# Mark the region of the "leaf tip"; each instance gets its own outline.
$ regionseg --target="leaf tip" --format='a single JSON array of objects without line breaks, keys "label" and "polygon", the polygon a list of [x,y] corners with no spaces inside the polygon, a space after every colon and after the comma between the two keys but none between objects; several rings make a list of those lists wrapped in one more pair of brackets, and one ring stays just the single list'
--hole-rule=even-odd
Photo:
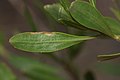
[{"label": "leaf tip", "polygon": [[9,43],[12,44],[12,40],[13,38],[12,36],[9,40]]}]

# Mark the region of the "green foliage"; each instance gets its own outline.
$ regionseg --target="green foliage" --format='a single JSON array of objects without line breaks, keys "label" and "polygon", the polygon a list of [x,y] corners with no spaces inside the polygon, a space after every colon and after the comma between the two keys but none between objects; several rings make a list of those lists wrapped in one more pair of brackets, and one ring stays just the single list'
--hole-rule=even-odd
[{"label": "green foliage", "polygon": [[105,19],[108,25],[111,29],[114,34],[119,36],[120,34],[120,22],[117,21],[117,20],[107,17]]},{"label": "green foliage", "polygon": [[15,75],[14,75],[6,64],[2,63],[0,63],[0,80],[16,80],[16,79]]},{"label": "green foliage", "polygon": [[[18,69],[22,71],[23,73],[24,74],[29,78],[33,80],[65,80],[63,79],[59,76],[58,77],[58,72],[59,70],[51,66],[41,63],[36,60],[26,57],[15,56],[11,56],[9,60],[10,60],[11,64],[12,64]],[[2,78],[1,80],[3,80]]]},{"label": "green foliage", "polygon": [[[114,34],[115,34],[118,39],[119,41],[120,39],[119,40],[120,35],[120,22],[117,21],[111,18],[107,17],[105,19],[108,25],[111,29]],[[113,53],[115,54],[103,55],[98,55],[98,60],[103,61],[113,59],[118,58],[120,55],[119,53]]]},{"label": "green foliage", "polygon": [[77,36],[63,33],[57,32],[28,32],[24,33],[18,34],[14,36],[10,39],[10,43],[16,48],[20,49],[21,50],[32,52],[52,52],[66,48],[79,43],[84,40],[94,39],[93,38],[95,37],[83,36]]},{"label": "green foliage", "polygon": [[61,4],[66,11],[68,11],[68,10],[70,6],[70,1],[68,0],[59,0]]},{"label": "green foliage", "polygon": [[[63,6],[58,3],[57,4],[47,5],[44,6],[44,8],[56,21],[65,25],[77,28],[78,29],[84,29],[81,24],[79,24],[75,21],[72,19],[71,14],[70,16],[68,12],[65,11],[67,10],[64,10]],[[53,14],[54,14],[54,15],[53,16]]]},{"label": "green foliage", "polygon": [[97,9],[92,6],[88,3],[84,1],[76,1],[72,2],[70,9],[70,12],[74,19],[81,24],[88,28],[99,31],[103,33],[112,37],[114,37],[114,36],[111,30],[107,24],[106,23],[103,17]]},{"label": "green foliage", "polygon": [[[107,18],[103,16],[95,6],[96,4],[96,0],[89,0],[89,2],[84,1],[80,0],[77,0],[73,1],[70,5],[70,1],[68,0],[60,0],[59,3],[54,4],[50,5],[45,5],[44,8],[55,20],[65,25],[74,27],[80,30],[80,29],[86,31],[91,31],[91,34],[94,32],[98,32],[106,35],[114,39],[119,40],[120,40],[120,36],[119,35],[120,31],[119,29],[120,23],[117,21],[111,18]],[[16,35],[10,39],[10,42],[14,47],[24,51],[35,52],[52,52],[64,49],[65,48],[69,47],[76,44],[80,43],[81,41],[90,39],[93,37],[89,37],[87,35],[83,37],[72,35],[73,36],[66,34],[56,32],[58,33],[51,32],[53,33],[51,33],[46,35],[42,32],[34,33],[33,34],[28,32],[29,33],[24,33]],[[28,12],[28,8],[27,10],[28,16],[27,18],[29,22],[34,23],[32,20],[32,18]],[[89,39],[85,39],[87,36],[88,38]],[[98,57],[100,58],[104,57],[102,56],[103,57]],[[92,36],[96,36],[94,35],[92,35]],[[30,16],[30,20],[29,18]],[[70,37],[72,38],[69,38]],[[81,40],[82,39],[84,40]]]},{"label": "green foliage", "polygon": [[[44,6],[45,10],[57,21],[60,19],[68,20],[72,20],[70,15],[68,15],[68,14],[64,9],[59,3],[55,4],[49,5]],[[54,14],[54,15],[53,16],[53,14]]]}]

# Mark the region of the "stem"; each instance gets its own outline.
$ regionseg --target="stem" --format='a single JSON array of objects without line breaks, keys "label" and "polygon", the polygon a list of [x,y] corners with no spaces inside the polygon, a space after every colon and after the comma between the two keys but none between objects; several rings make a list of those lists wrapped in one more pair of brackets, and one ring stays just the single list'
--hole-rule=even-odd
[{"label": "stem", "polygon": [[48,54],[51,58],[60,64],[61,64],[64,69],[65,70],[66,70],[73,80],[81,80],[79,78],[79,74],[76,72],[78,72],[74,65],[73,64],[69,62],[59,58],[56,56],[52,54]]}]

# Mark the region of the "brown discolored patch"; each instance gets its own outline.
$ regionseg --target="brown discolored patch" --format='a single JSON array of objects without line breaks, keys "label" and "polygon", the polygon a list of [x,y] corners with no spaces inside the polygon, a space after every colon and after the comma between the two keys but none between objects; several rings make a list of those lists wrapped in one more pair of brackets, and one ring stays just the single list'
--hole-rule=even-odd
[{"label": "brown discolored patch", "polygon": [[30,34],[41,34],[43,32],[30,32]]},{"label": "brown discolored patch", "polygon": [[54,32],[32,32],[29,34],[43,34],[48,36],[52,36]]}]

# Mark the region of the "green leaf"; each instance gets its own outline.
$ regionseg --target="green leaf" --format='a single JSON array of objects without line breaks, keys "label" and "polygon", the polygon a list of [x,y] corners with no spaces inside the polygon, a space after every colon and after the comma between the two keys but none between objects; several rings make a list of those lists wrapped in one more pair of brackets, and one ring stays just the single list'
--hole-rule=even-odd
[{"label": "green leaf", "polygon": [[53,5],[48,5],[44,6],[44,9],[57,21],[60,19],[68,20],[72,20],[70,15],[68,15],[68,14],[60,4],[51,4]]},{"label": "green leaf", "polygon": [[96,8],[96,0],[89,0],[90,4],[94,7]]},{"label": "green leaf", "polygon": [[70,15],[70,14],[67,13],[63,7],[59,4],[51,4],[53,5],[48,5],[44,6],[44,8],[56,21],[65,25],[77,28],[78,29],[85,29],[82,27],[83,26],[74,21]]},{"label": "green leaf", "polygon": [[120,76],[120,64],[114,63],[100,63],[96,65],[97,70],[102,72],[103,73],[108,75],[109,73],[109,75]]},{"label": "green leaf", "polygon": [[114,38],[114,35],[109,27],[105,21],[103,17],[98,10],[88,3],[84,1],[75,1],[71,4],[70,11],[70,12],[73,18],[82,25],[86,27],[87,28],[95,30],[105,34]]},{"label": "green leaf", "polygon": [[65,48],[66,48],[79,43],[84,40],[94,39],[93,38],[95,37],[83,36],[76,36],[72,35],[59,32],[24,32],[26,33],[21,33],[14,36],[10,39],[10,43],[16,48],[24,51],[33,52],[52,52],[64,49]]},{"label": "green leaf", "polygon": [[68,10],[70,6],[70,1],[68,0],[59,0],[61,4],[66,11],[68,11]]},{"label": "green leaf", "polygon": [[59,22],[67,26],[69,26],[77,29],[86,31],[86,28],[85,28],[81,25],[76,22],[68,20],[59,19]]},{"label": "green leaf", "polygon": [[38,62],[38,61],[31,58],[21,56],[17,56],[13,55],[15,56],[11,56],[9,59],[11,63],[12,64],[18,69],[22,71],[24,74],[25,75],[29,78],[35,80],[65,80],[61,78],[62,77],[58,75],[58,71],[59,71],[57,68],[50,66],[46,64],[44,64],[40,62]]},{"label": "green leaf", "polygon": [[95,80],[94,75],[91,71],[88,71],[84,76],[84,80]]},{"label": "green leaf", "polygon": [[11,71],[4,63],[0,63],[0,80],[16,80],[16,78]]},{"label": "green leaf", "polygon": [[117,20],[107,17],[105,19],[108,25],[111,29],[114,34],[116,35],[120,35],[120,22],[117,21]]}]

